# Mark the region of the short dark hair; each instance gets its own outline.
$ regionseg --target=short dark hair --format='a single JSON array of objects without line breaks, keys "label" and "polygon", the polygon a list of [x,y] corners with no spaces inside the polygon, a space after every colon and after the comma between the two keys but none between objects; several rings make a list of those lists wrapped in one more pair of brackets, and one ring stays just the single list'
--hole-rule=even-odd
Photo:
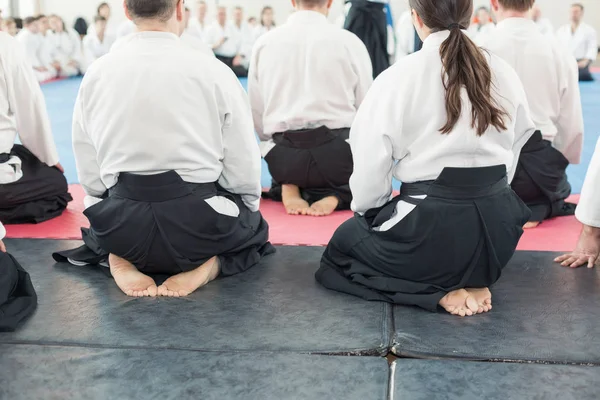
[{"label": "short dark hair", "polygon": [[126,0],[126,6],[133,19],[139,18],[142,19],[158,19],[164,22],[168,21],[174,13],[178,0]]},{"label": "short dark hair", "polygon": [[536,0],[499,0],[499,2],[503,7],[507,9],[516,11],[523,12],[530,10],[533,6]]},{"label": "short dark hair", "polygon": [[94,23],[103,22],[107,22],[107,19],[105,17],[98,15],[94,17]]},{"label": "short dark hair", "polygon": [[581,10],[582,11],[586,10],[585,9],[584,5],[580,3],[575,3],[570,7],[579,7]]},{"label": "short dark hair", "polygon": [[38,20],[34,17],[31,16],[27,17],[23,20],[23,22],[24,26],[28,26],[37,21]]},{"label": "short dark hair", "polygon": [[299,0],[298,3],[304,6],[314,7],[318,6],[322,6],[326,4],[328,0]]}]

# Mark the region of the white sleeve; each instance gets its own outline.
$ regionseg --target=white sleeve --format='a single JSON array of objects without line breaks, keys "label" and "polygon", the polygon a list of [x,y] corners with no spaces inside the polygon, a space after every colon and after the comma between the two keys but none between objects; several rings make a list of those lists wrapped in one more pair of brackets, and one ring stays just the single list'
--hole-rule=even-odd
[{"label": "white sleeve", "polygon": [[586,39],[587,45],[587,53],[585,58],[593,62],[597,59],[598,55],[598,41],[596,29],[590,28]]},{"label": "white sleeve", "polygon": [[204,40],[208,45],[212,47],[216,44],[218,40],[215,27],[211,26],[206,29],[204,36]]},{"label": "white sleeve", "polygon": [[558,133],[554,141],[554,147],[562,153],[571,164],[579,164],[581,160],[581,156],[583,148],[584,130],[584,124],[579,83],[577,62],[572,56],[565,54],[563,61],[562,74],[564,78],[560,102],[561,102],[560,114],[557,123]]},{"label": "white sleeve", "polygon": [[515,134],[515,139],[513,145],[513,165],[507,172],[508,180],[510,184],[514,178],[521,151],[524,146],[536,131],[536,126],[531,117],[530,110],[524,90],[520,81],[516,81],[520,87],[518,93],[517,105],[515,108],[515,115],[510,117],[514,118],[515,124],[514,132]]},{"label": "white sleeve", "polygon": [[11,58],[7,59],[9,70],[6,76],[10,111],[14,112],[19,137],[22,144],[40,160],[49,166],[54,166],[59,162],[59,158],[54,141],[42,91],[31,66],[25,57],[20,47],[16,44]]},{"label": "white sleeve", "polygon": [[[350,187],[353,195],[352,210],[358,213],[362,214],[370,209],[382,206],[391,199],[393,170],[394,165],[392,141],[388,135],[392,132],[388,127],[389,119],[402,120],[401,111],[397,111],[393,116],[389,114],[390,108],[390,102],[381,99],[380,87],[376,83],[367,95],[357,114],[351,129],[350,141],[354,162],[354,171],[350,179]],[[395,128],[396,134],[402,128]]]},{"label": "white sleeve", "polygon": [[28,33],[24,33],[23,36],[18,37],[19,42],[22,44],[26,54],[27,59],[29,63],[32,67],[41,67],[38,54],[38,43],[39,43],[35,37]]},{"label": "white sleeve", "polygon": [[576,216],[579,221],[586,225],[594,227],[600,228],[600,143],[600,139],[596,145],[596,149],[588,170],[583,187],[579,204],[576,210]]},{"label": "white sleeve", "polygon": [[225,189],[233,193],[241,195],[246,206],[252,211],[258,211],[261,197],[261,156],[259,148],[254,132],[250,107],[246,93],[238,80],[232,72],[228,71],[230,75],[222,84],[223,91],[222,95],[225,100],[226,110],[223,120],[222,132],[223,136],[223,171],[218,183]]},{"label": "white sleeve", "polygon": [[97,152],[87,132],[84,113],[84,105],[83,84],[77,98],[74,110],[73,119],[72,134],[73,148],[79,180],[85,192],[88,196],[101,197],[107,189],[101,179],[100,168],[97,161]]},{"label": "white sleeve", "polygon": [[259,51],[257,46],[255,46],[253,52],[253,56],[251,60],[248,75],[248,94],[249,96],[255,131],[262,140],[267,140],[263,137],[264,129],[263,121],[264,109],[264,102],[259,83],[258,76],[259,71],[258,69]]},{"label": "white sleeve", "polygon": [[0,240],[4,239],[4,238],[6,235],[6,231],[2,223],[0,221]]},{"label": "white sleeve", "polygon": [[357,39],[349,50],[352,58],[352,64],[358,78],[358,82],[355,88],[355,105],[358,110],[373,82],[373,72],[372,63],[367,48],[360,39],[356,38]]},{"label": "white sleeve", "polygon": [[70,31],[69,32],[69,37],[72,43],[73,49],[73,51],[70,57],[72,60],[77,62],[80,64],[82,64],[84,60],[83,57],[82,45],[82,41],[80,37],[76,32]]}]

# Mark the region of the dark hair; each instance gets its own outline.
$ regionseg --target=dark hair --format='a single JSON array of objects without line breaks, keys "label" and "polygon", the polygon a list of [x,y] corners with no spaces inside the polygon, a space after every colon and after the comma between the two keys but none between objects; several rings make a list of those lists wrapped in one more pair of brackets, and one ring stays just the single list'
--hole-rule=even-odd
[{"label": "dark hair", "polygon": [[163,22],[167,21],[172,17],[178,3],[176,0],[126,0],[126,6],[133,19],[158,19]]},{"label": "dark hair", "polygon": [[584,5],[580,3],[575,3],[570,7],[578,7],[581,9],[582,13],[585,9]]},{"label": "dark hair", "polygon": [[103,22],[107,22],[107,19],[105,17],[98,15],[94,17],[94,23]]},{"label": "dark hair", "polygon": [[507,9],[516,11],[523,12],[530,10],[533,6],[536,0],[499,0],[499,2],[503,7]]},{"label": "dark hair", "polygon": [[465,87],[472,106],[472,127],[476,129],[479,136],[483,135],[491,125],[501,131],[506,130],[504,119],[506,112],[500,108],[492,95],[492,73],[485,55],[461,29],[468,26],[473,9],[473,0],[409,0],[410,6],[414,9],[425,25],[435,32],[450,30],[449,37],[442,44],[440,48],[440,54],[443,66],[442,77],[445,90],[445,101],[448,118],[446,124],[439,130],[444,134],[448,134],[453,130],[461,115],[462,110],[461,91]]},{"label": "dark hair", "polygon": [[[270,6],[264,6],[261,12],[261,17],[260,22],[263,27],[264,25],[264,14],[268,11],[273,11],[273,8]],[[275,26],[275,22],[273,20],[273,26]]]},{"label": "dark hair", "polygon": [[78,18],[77,18],[74,24],[73,28],[78,34],[82,36],[86,35],[88,28],[88,24],[87,22],[84,18],[80,17]]},{"label": "dark hair", "polygon": [[326,4],[327,2],[327,0],[298,0],[298,4],[299,3],[305,6],[311,7],[322,6]]},{"label": "dark hair", "polygon": [[100,10],[104,7],[109,7],[110,10],[110,6],[107,2],[103,2],[101,3],[100,3],[97,9],[97,13],[100,14]]},{"label": "dark hair", "polygon": [[17,29],[23,29],[23,19],[19,18],[14,18],[14,20],[17,26]]},{"label": "dark hair", "polygon": [[24,27],[25,26],[27,26],[37,21],[38,20],[34,17],[31,16],[27,17],[23,20]]}]

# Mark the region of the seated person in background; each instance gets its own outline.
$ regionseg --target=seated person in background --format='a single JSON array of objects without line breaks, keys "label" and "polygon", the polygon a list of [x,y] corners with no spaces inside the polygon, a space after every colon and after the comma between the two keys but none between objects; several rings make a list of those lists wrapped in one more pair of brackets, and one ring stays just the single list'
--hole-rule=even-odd
[{"label": "seated person in background", "polygon": [[25,50],[28,62],[32,67],[38,82],[50,80],[57,77],[57,71],[49,68],[44,65],[40,57],[44,40],[40,33],[40,26],[38,20],[33,17],[27,17],[24,21],[24,29],[17,35],[17,39],[21,44]]},{"label": "seated person in background", "polygon": [[[338,229],[324,253],[316,278],[325,287],[371,300],[418,306],[433,311],[440,306],[453,315],[466,316],[488,311],[492,308],[490,286],[498,280],[503,269],[512,257],[529,216],[529,210],[510,188],[520,151],[536,129],[529,116],[526,96],[516,72],[503,60],[477,47],[464,30],[468,24],[473,8],[473,0],[409,0],[415,26],[424,42],[422,50],[401,60],[378,78],[364,100],[353,124],[350,139],[354,161],[354,171],[350,183],[354,198],[352,208],[357,214]],[[401,195],[392,198],[392,177],[402,181]]]},{"label": "seated person in background", "polygon": [[2,23],[1,30],[13,37],[17,35],[18,31],[17,25],[15,20],[11,18],[9,18],[2,21]]},{"label": "seated person in background", "polygon": [[63,20],[58,15],[51,15],[49,20],[52,31],[50,38],[54,52],[54,56],[60,67],[60,77],[69,77],[79,75],[83,57],[81,48],[82,46],[81,40],[77,32],[66,28]]},{"label": "seated person in background", "polygon": [[180,38],[184,43],[192,48],[200,51],[207,55],[214,57],[215,56],[213,52],[210,47],[206,44],[199,38],[191,33],[190,33],[189,29],[189,25],[191,17],[191,10],[186,7],[185,10],[185,14],[184,18],[181,23],[181,34]]},{"label": "seated person in background", "polygon": [[205,41],[213,50],[217,58],[231,68],[238,77],[246,77],[248,73],[247,69],[244,65],[244,58],[241,53],[243,40],[241,36],[235,28],[233,24],[227,21],[227,8],[221,5],[217,10],[217,20],[207,29]]},{"label": "seated person in background", "polygon": [[495,29],[495,25],[491,17],[489,9],[486,7],[480,7],[476,12],[474,20],[470,27],[468,31],[471,38],[475,43],[479,44],[485,40],[486,36],[490,34]]},{"label": "seated person in background", "polygon": [[261,11],[260,22],[254,31],[254,42],[260,37],[270,31],[276,28],[274,16],[274,9],[270,6],[265,6]]},{"label": "seated person in background", "polygon": [[575,211],[575,204],[564,203],[572,191],[565,172],[569,164],[576,164],[580,162],[583,144],[583,117],[576,62],[555,39],[542,34],[533,22],[528,17],[535,0],[491,0],[492,7],[499,22],[494,32],[488,35],[481,46],[503,59],[515,69],[524,86],[531,112],[537,131],[522,149],[512,188],[532,211],[530,222],[524,227],[529,228],[536,227],[541,221],[558,216],[573,215]]},{"label": "seated person in background", "polygon": [[566,254],[555,259],[555,261],[567,267],[576,268],[585,265],[589,268],[593,268],[596,265],[600,265],[600,164],[600,140],[599,140],[592,160],[588,170],[582,191],[580,201],[576,211],[576,217],[584,226],[576,248],[572,253]]},{"label": "seated person in background", "polygon": [[288,214],[321,216],[328,215],[337,209],[349,209],[352,194],[348,185],[353,166],[351,152],[347,141],[350,127],[357,111],[372,82],[372,66],[366,47],[355,35],[328,22],[326,16],[333,0],[291,0],[297,11],[290,16],[287,23],[261,37],[255,45],[248,83],[255,128],[261,140],[261,148],[274,182],[268,197],[282,202]]},{"label": "seated person in background", "polygon": [[[84,77],[75,107],[73,125],[73,144],[80,182],[87,195],[85,213],[92,227],[84,235],[86,247],[53,255],[58,260],[99,263],[108,257],[111,272],[119,288],[128,296],[187,296],[219,275],[228,276],[242,272],[256,265],[262,257],[274,250],[268,242],[268,228],[259,211],[261,159],[252,124],[251,111],[243,88],[232,72],[216,59],[182,45],[178,37],[185,12],[183,0],[125,0],[127,15],[135,22],[138,32],[121,39],[110,53],[92,65]],[[163,274],[172,275],[159,288],[147,274]]]},{"label": "seated person in background", "polygon": [[598,40],[596,30],[591,26],[583,22],[584,12],[584,6],[580,4],[572,4],[570,17],[571,23],[564,26],[559,29],[556,34],[559,41],[565,48],[569,49],[578,62],[579,70],[579,81],[593,81],[594,79],[590,71],[591,64],[597,59],[598,51]]},{"label": "seated person in background", "polygon": [[114,38],[110,36],[106,33],[106,19],[101,16],[95,17],[94,29],[89,31],[85,38],[83,40],[83,55],[84,59],[83,66],[83,73],[95,61],[109,52],[114,42]]},{"label": "seated person in background", "polygon": [[[258,22],[256,17],[249,17],[247,23],[250,29],[254,30],[257,26]],[[252,32],[253,36],[254,36],[254,31],[253,34]]]},{"label": "seated person in background", "polygon": [[77,18],[74,24],[73,28],[79,35],[82,40],[86,36],[88,29],[88,25],[85,19],[80,17],[81,18]]},{"label": "seated person in background", "polygon": [[400,59],[418,51],[422,48],[423,43],[418,34],[412,22],[411,11],[405,11],[402,15],[397,23],[396,32],[397,47],[396,52],[396,61],[400,60]]},{"label": "seated person in background", "polygon": [[240,53],[242,60],[242,64],[247,70],[249,66],[253,48],[255,42],[254,37],[254,33],[249,26],[245,23],[244,19],[244,15],[243,8],[238,6],[234,8],[233,17],[233,28],[236,32],[236,35],[241,38]]},{"label": "seated person in background", "polygon": [[54,77],[71,76],[69,75],[63,75],[61,63],[57,60],[55,48],[55,44],[48,17],[44,15],[37,16],[40,30],[41,44],[38,52],[40,61],[47,69],[53,73]]},{"label": "seated person in background", "polygon": [[543,35],[548,36],[554,38],[554,28],[551,21],[547,18],[542,17],[542,13],[541,8],[537,5],[535,3],[531,11],[531,18],[535,23],[538,29]]},{"label": "seated person in background", "polygon": [[206,34],[210,24],[206,21],[206,17],[208,12],[208,7],[205,1],[201,0],[198,3],[197,17],[190,21],[188,28],[189,33],[201,40],[205,42],[207,39]]},{"label": "seated person in background", "polygon": [[[7,224],[30,223],[39,223],[61,215],[71,198],[53,139],[43,94],[21,47],[13,38],[0,31],[0,88],[0,104],[4,104],[0,111],[1,128],[0,133],[0,221]],[[23,145],[14,145],[17,136]]]}]

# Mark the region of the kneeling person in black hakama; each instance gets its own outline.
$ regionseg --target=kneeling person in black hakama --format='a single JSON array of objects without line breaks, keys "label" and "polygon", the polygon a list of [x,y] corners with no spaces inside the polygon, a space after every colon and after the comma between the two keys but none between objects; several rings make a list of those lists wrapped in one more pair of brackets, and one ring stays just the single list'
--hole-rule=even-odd
[{"label": "kneeling person in black hakama", "polygon": [[[84,233],[85,247],[55,255],[55,259],[100,264],[108,258],[111,272],[118,286],[129,296],[186,296],[217,277],[238,274],[256,265],[262,257],[274,251],[268,240],[268,228],[259,211],[260,193],[260,153],[254,135],[250,108],[242,86],[231,71],[216,59],[182,43],[177,35],[184,10],[183,2],[168,0],[154,1],[149,5],[139,0],[128,0],[125,5],[139,32],[122,40],[119,46],[91,66],[83,81],[75,108],[73,128],[74,149],[81,183],[87,194],[85,213],[92,227]],[[170,276],[159,288],[149,274],[165,274]]]},{"label": "kneeling person in black hakama", "polygon": [[[37,223],[43,222],[61,215],[72,198],[68,191],[68,187],[53,139],[43,95],[33,71],[17,41],[5,33],[0,33],[0,96],[0,173],[0,220],[6,224]],[[14,144],[17,137],[21,140],[22,145]]]},{"label": "kneeling person in black hakama", "polygon": [[[489,311],[493,305],[489,287],[499,279],[501,272],[513,255],[530,212],[510,187],[520,150],[534,132],[535,126],[529,116],[527,101],[521,82],[512,68],[496,56],[490,56],[475,45],[464,32],[474,6],[470,0],[410,0],[415,25],[424,42],[423,50],[402,59],[377,79],[357,114],[350,137],[355,166],[351,181],[355,216],[338,229],[325,251],[316,278],[325,287],[367,299],[421,307],[433,311],[441,307],[451,314],[465,316]],[[392,197],[392,177],[403,182],[400,196]]]},{"label": "kneeling person in black hakama", "polygon": [[261,140],[262,153],[273,179],[273,185],[266,197],[283,203],[288,214],[299,215],[324,216],[350,207],[351,193],[348,184],[353,168],[352,155],[348,143],[349,129],[357,110],[372,82],[372,68],[366,47],[356,36],[329,23],[326,16],[332,0],[296,0],[296,10],[286,24],[262,36],[255,45],[249,75],[249,92],[256,130]]}]

